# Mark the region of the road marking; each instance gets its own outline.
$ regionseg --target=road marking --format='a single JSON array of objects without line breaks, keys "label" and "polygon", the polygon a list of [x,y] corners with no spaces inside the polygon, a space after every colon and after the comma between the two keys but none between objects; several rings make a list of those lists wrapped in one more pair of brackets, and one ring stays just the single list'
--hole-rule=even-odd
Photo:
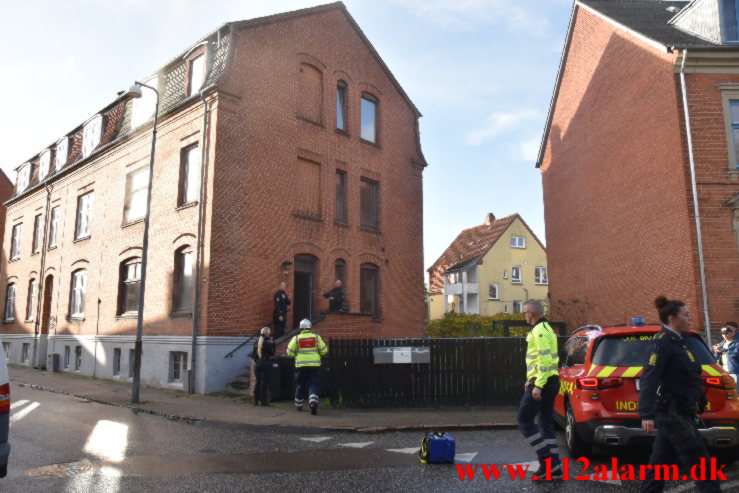
[{"label": "road marking", "polygon": [[351,443],[343,443],[337,445],[348,447],[355,448],[361,448],[365,447],[374,443],[375,442],[355,442]]},{"label": "road marking", "polygon": [[37,402],[33,402],[26,407],[20,410],[13,413],[10,418],[10,424],[13,424],[21,420],[34,410],[41,405]]},{"label": "road marking", "polygon": [[408,448],[390,449],[385,449],[389,452],[392,452],[409,454],[413,454],[417,453],[420,449],[420,447],[412,447]]},{"label": "road marking", "polygon": [[478,452],[472,452],[470,453],[456,454],[454,458],[455,461],[470,462],[474,459]]},{"label": "road marking", "polygon": [[10,407],[11,411],[17,408],[26,404],[31,401],[25,400],[21,400],[13,402],[12,402]]},{"label": "road marking", "polygon": [[317,443],[320,442],[332,439],[334,437],[325,436],[321,436],[323,437],[306,437],[300,438],[301,440],[313,442]]}]

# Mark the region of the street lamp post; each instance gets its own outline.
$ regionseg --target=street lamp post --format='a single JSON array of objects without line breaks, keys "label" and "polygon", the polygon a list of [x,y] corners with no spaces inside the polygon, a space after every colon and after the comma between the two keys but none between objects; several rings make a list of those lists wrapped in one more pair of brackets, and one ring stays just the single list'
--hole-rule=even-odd
[{"label": "street lamp post", "polygon": [[126,95],[132,98],[141,98],[143,94],[142,87],[147,88],[155,92],[156,97],[149,167],[149,179],[147,189],[147,194],[146,209],[144,221],[143,246],[142,251],[140,286],[135,346],[134,351],[134,370],[131,403],[139,403],[140,377],[141,369],[142,347],[142,332],[144,308],[147,267],[150,213],[150,209],[152,189],[158,114],[159,98],[159,92],[153,87],[141,82],[135,81],[134,85],[129,88]]}]

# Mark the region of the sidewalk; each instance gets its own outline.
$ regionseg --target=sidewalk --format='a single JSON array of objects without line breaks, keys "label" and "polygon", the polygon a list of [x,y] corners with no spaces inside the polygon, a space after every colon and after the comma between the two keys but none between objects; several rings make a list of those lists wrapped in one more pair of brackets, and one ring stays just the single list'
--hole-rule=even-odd
[{"label": "sidewalk", "polygon": [[364,409],[332,409],[324,402],[317,416],[312,416],[309,411],[297,412],[292,401],[277,401],[266,407],[254,405],[241,399],[217,396],[189,395],[179,391],[147,387],[140,388],[140,404],[131,404],[131,384],[92,378],[63,372],[53,373],[9,364],[8,369],[11,383],[42,391],[55,392],[106,404],[130,408],[136,411],[170,418],[197,421],[202,420],[235,424],[269,426],[304,427],[332,430],[342,430],[372,433],[407,430],[437,429],[441,430],[515,428],[516,409],[510,406],[489,408],[425,408],[368,410]]}]

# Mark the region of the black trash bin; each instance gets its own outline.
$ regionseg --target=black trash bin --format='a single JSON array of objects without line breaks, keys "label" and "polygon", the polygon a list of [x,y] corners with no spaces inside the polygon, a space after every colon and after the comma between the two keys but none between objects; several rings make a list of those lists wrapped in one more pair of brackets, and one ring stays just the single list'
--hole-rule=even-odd
[{"label": "black trash bin", "polygon": [[269,363],[271,365],[269,377],[269,384],[270,400],[278,400],[285,397],[282,387],[282,380],[280,364],[278,360],[273,357]]}]

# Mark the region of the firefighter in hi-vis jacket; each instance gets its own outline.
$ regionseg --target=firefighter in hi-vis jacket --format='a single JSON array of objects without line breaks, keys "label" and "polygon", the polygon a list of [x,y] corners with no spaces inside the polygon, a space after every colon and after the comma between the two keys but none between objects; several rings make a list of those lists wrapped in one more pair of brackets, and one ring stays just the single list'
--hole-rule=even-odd
[{"label": "firefighter in hi-vis jacket", "polygon": [[318,395],[320,384],[320,375],[321,357],[327,355],[328,349],[321,337],[311,331],[312,327],[310,320],[304,318],[300,323],[299,328],[303,330],[292,338],[287,348],[287,354],[295,359],[295,378],[296,382],[295,405],[298,411],[302,411],[305,399],[308,393],[310,411],[312,415],[317,414],[319,399]]},{"label": "firefighter in hi-vis jacket", "polygon": [[[517,417],[519,428],[525,439],[534,450],[539,461],[539,468],[534,476],[537,480],[548,479],[562,479],[563,470],[558,451],[553,419],[554,401],[559,389],[558,366],[558,340],[550,324],[544,317],[542,304],[534,299],[524,303],[524,312],[527,323],[533,326],[527,336],[526,371],[525,393],[521,401]],[[547,458],[550,462],[550,474],[547,475]],[[540,427],[533,422],[538,414]]]}]

